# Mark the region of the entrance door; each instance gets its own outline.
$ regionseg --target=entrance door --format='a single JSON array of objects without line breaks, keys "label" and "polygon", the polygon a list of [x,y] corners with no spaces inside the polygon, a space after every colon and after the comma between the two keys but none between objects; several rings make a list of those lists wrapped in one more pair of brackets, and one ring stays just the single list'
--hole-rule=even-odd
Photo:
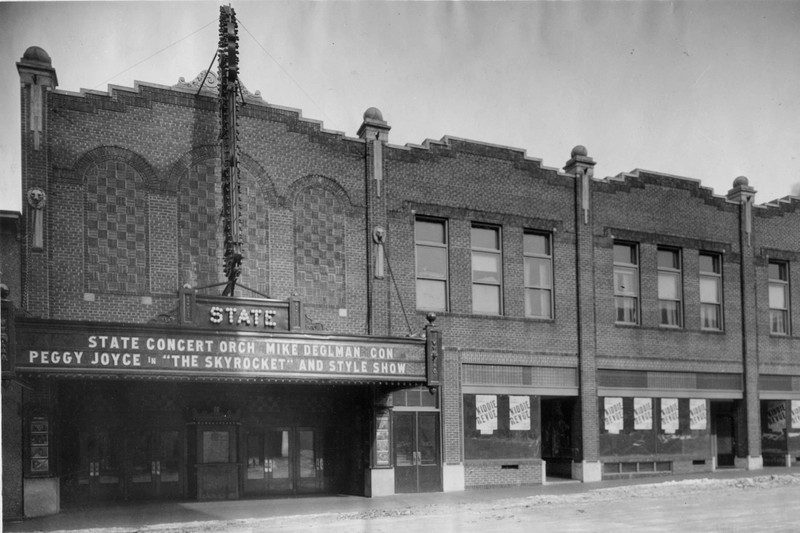
[{"label": "entrance door", "polygon": [[324,490],[324,464],[321,453],[323,446],[322,431],[315,428],[268,428],[261,431],[249,431],[246,439],[247,461],[245,476],[245,494],[287,494],[320,492]]},{"label": "entrance door", "polygon": [[154,429],[139,431],[130,435],[126,443],[130,460],[129,474],[127,478],[128,497],[134,499],[167,498],[175,498],[181,496],[181,474],[180,469],[182,462],[181,442],[179,431],[168,429]]},{"label": "entrance door", "polygon": [[96,428],[80,431],[79,436],[79,454],[80,472],[77,477],[77,496],[84,500],[111,500],[120,498],[122,494],[122,476],[120,460],[120,447],[121,443],[120,432],[109,429],[100,429]]},{"label": "entrance door", "polygon": [[734,432],[733,417],[725,415],[718,415],[715,419],[716,437],[717,465],[718,467],[734,466]]},{"label": "entrance door", "polygon": [[441,471],[439,448],[439,423],[438,412],[428,412],[394,411],[395,493],[434,492],[442,490]]}]

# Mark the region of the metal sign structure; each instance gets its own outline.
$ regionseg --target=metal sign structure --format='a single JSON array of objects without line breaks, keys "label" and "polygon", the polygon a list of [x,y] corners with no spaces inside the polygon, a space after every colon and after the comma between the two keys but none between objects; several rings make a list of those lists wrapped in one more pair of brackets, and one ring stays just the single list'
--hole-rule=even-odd
[{"label": "metal sign structure", "polygon": [[223,205],[221,217],[223,222],[224,242],[224,270],[227,280],[223,295],[233,296],[238,279],[241,273],[241,265],[243,260],[240,221],[240,193],[237,114],[239,104],[237,98],[239,92],[238,67],[238,26],[233,8],[229,6],[220,6],[220,34],[218,55],[219,59],[219,92],[220,112],[221,170]]}]

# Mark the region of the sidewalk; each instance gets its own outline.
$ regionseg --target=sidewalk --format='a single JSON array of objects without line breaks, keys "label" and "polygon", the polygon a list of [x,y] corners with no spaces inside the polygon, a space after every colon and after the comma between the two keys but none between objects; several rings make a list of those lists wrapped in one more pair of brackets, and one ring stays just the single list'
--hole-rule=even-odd
[{"label": "sidewalk", "polygon": [[717,479],[750,478],[774,475],[800,474],[800,469],[772,467],[754,471],[727,469],[709,473],[653,477],[585,483],[570,480],[552,479],[545,485],[510,488],[474,490],[460,492],[442,493],[405,494],[374,498],[334,495],[273,499],[259,499],[205,502],[187,501],[131,503],[112,504],[108,506],[65,510],[55,516],[3,522],[3,531],[20,532],[93,529],[98,528],[122,528],[133,529],[151,526],[197,522],[224,521],[249,518],[255,519],[304,515],[316,515],[400,510],[422,506],[439,505],[460,505],[536,495],[555,495],[578,494],[604,488],[672,482],[693,479]]}]

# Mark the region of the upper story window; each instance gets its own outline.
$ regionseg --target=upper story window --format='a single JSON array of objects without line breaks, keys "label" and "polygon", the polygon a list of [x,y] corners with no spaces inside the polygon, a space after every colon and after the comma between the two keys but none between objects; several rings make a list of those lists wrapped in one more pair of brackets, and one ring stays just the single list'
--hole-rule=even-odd
[{"label": "upper story window", "polygon": [[660,325],[670,327],[682,327],[682,284],[680,251],[676,249],[658,248],[658,290]]},{"label": "upper story window", "polygon": [[442,220],[428,219],[416,219],[415,224],[416,280],[417,309],[423,310],[442,311],[447,311],[448,275],[448,256],[446,223]]},{"label": "upper story window", "polygon": [[639,318],[639,283],[638,260],[638,250],[636,244],[622,243],[615,243],[613,248],[614,252],[614,290],[616,314],[616,323],[638,324]]},{"label": "upper story window", "polygon": [[716,254],[700,253],[699,258],[699,275],[701,314],[701,329],[708,330],[723,330],[722,304],[722,273],[720,256]]},{"label": "upper story window", "polygon": [[472,275],[472,308],[474,313],[500,315],[502,307],[502,259],[500,229],[496,227],[473,225],[471,229]]},{"label": "upper story window", "polygon": [[549,234],[526,232],[523,237],[525,316],[537,318],[553,318],[553,276],[551,238]]},{"label": "upper story window", "polygon": [[789,334],[789,287],[788,264],[785,262],[769,261],[768,266],[769,300],[770,318],[770,332],[773,334],[785,335]]}]

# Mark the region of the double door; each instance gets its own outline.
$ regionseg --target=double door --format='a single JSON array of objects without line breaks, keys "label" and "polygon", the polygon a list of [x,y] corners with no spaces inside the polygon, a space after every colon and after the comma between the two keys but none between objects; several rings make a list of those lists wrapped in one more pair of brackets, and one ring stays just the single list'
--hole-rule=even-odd
[{"label": "double door", "polygon": [[175,428],[162,429],[144,428],[126,432],[120,428],[102,428],[94,427],[81,430],[78,435],[78,467],[76,497],[78,501],[99,501],[106,500],[176,498],[182,495],[183,435]]},{"label": "double door", "polygon": [[325,481],[324,437],[322,429],[310,427],[279,427],[248,430],[246,440],[246,460],[244,476],[244,489],[246,494],[253,495],[313,493],[326,490]]},{"label": "double door", "polygon": [[129,463],[129,471],[126,477],[128,497],[132,499],[171,498],[179,497],[182,493],[182,485],[181,481],[183,440],[180,432],[175,429],[149,429],[130,434],[127,440]]},{"label": "double door", "polygon": [[66,498],[73,497],[79,501],[96,501],[113,500],[121,498],[124,494],[123,479],[123,465],[124,441],[119,432],[106,428],[94,428],[83,429],[78,435],[78,468],[75,476],[76,484],[68,486]]},{"label": "double door", "polygon": [[394,435],[395,493],[434,492],[442,490],[441,467],[440,456],[439,413],[432,411],[394,411],[393,417]]}]

